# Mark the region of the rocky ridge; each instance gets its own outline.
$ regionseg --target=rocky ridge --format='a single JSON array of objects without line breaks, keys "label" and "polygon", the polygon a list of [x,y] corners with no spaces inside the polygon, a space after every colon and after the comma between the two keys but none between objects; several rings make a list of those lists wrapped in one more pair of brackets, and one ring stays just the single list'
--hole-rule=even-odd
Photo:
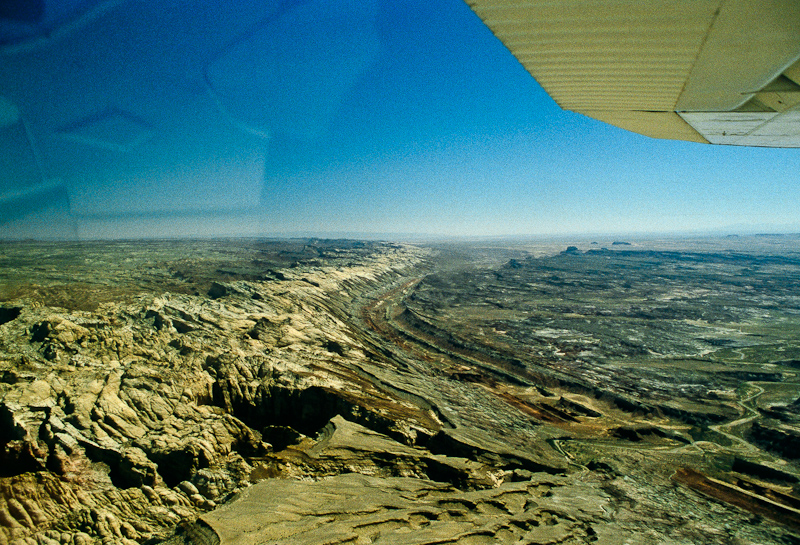
[{"label": "rocky ridge", "polygon": [[[571,414],[577,429],[591,425],[592,409],[569,399],[536,407],[522,402],[520,392],[538,393],[537,385],[496,369],[487,375],[441,352],[422,350],[401,334],[384,328],[395,318],[392,300],[406,296],[431,265],[432,251],[414,246],[310,241],[287,251],[277,242],[266,258],[263,248],[242,243],[231,249],[188,242],[179,257],[175,245],[155,246],[158,263],[140,256],[125,261],[112,248],[92,247],[94,263],[128,263],[127,268],[99,270],[79,259],[87,249],[64,250],[58,269],[38,270],[33,264],[17,268],[0,314],[0,543],[7,543],[561,543],[666,543],[729,542],[792,543],[792,529],[753,523],[751,514],[725,506],[669,479],[662,468],[633,449],[616,451],[613,461],[577,465],[558,447],[567,430],[560,415]],[[22,245],[3,248],[4,267],[31,249]],[[85,302],[65,295],[77,281]],[[549,425],[543,411],[558,417]]]},{"label": "rocky ridge", "polygon": [[264,436],[277,435],[281,427],[313,434],[339,412],[364,422],[375,422],[412,441],[417,429],[435,431],[436,417],[411,403],[387,397],[358,366],[370,357],[330,306],[336,298],[349,302],[349,292],[376,288],[418,265],[425,253],[416,249],[385,246],[353,266],[289,268],[274,282],[218,282],[211,285],[210,297],[170,293],[141,293],[127,303],[104,302],[93,312],[51,307],[19,299],[4,307],[17,315],[0,326],[0,397],[0,468],[4,502],[0,510],[0,543],[31,539],[81,543],[100,539],[140,542],[216,506],[232,492],[249,484],[256,459],[274,450]]}]

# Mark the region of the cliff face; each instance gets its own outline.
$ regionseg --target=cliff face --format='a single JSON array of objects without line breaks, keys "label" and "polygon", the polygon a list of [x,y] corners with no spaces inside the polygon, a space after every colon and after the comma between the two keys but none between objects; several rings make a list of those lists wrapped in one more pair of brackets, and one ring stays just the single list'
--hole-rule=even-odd
[{"label": "cliff face", "polygon": [[[618,543],[628,538],[651,542],[757,538],[762,543],[779,543],[788,530],[749,524],[748,514],[723,508],[668,479],[672,471],[629,447],[613,450],[613,463],[598,450],[591,463],[575,463],[575,452],[564,452],[564,439],[602,436],[600,422],[613,406],[615,423],[626,417],[614,403],[585,395],[553,393],[567,382],[524,372],[524,363],[494,351],[458,345],[459,330],[445,336],[412,320],[403,302],[434,265],[432,250],[391,244],[311,241],[262,243],[231,241],[98,244],[76,247],[12,244],[3,247],[0,323],[0,543],[383,543]],[[637,424],[602,440],[649,441],[658,449],[678,449],[686,443]]]}]

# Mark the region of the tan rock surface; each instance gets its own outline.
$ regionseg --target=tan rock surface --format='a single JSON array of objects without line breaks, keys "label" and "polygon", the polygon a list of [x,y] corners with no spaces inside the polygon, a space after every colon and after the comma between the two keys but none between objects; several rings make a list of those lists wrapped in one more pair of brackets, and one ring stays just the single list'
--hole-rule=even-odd
[{"label": "tan rock surface", "polygon": [[[557,485],[564,479],[536,473],[528,482],[505,483],[493,488],[464,492],[430,480],[402,477],[379,478],[351,473],[325,478],[318,481],[276,480],[263,481],[245,490],[228,505],[202,516],[200,520],[216,531],[222,545],[234,544],[249,545],[288,543],[299,545],[326,543],[373,543],[410,544],[459,543],[551,543],[588,538],[592,533],[588,521],[577,518],[570,511],[579,513],[582,505],[591,504],[591,520],[599,522],[609,515],[604,509],[609,500],[602,492],[587,486],[577,491]],[[556,493],[544,497],[544,490],[554,486]]]},{"label": "tan rock surface", "polygon": [[0,543],[58,532],[58,542],[111,539],[143,540],[215,506],[230,493],[250,483],[251,460],[272,450],[270,444],[261,440],[261,428],[276,421],[312,419],[303,430],[313,434],[338,412],[357,411],[364,420],[379,419],[388,427],[394,424],[383,414],[404,415],[399,429],[408,434],[435,421],[429,414],[406,402],[388,398],[344,360],[343,353],[364,362],[368,351],[331,307],[328,292],[381,286],[382,276],[390,283],[403,271],[419,263],[424,253],[409,247],[377,246],[371,251],[345,257],[351,264],[301,273],[287,270],[282,281],[263,282],[241,281],[218,283],[226,294],[217,298],[147,290],[126,292],[125,300],[102,302],[95,311],[50,307],[23,297],[12,302],[20,316],[0,326],[0,416],[2,420],[2,485],[5,491],[0,510]]},{"label": "tan rock surface", "polygon": [[[164,241],[76,247],[9,245],[0,252],[2,308],[0,328],[0,544],[166,543],[421,543],[785,543],[794,536],[789,528],[752,524],[749,513],[736,511],[671,481],[663,465],[683,443],[658,436],[652,458],[613,442],[584,467],[562,450],[562,439],[596,434],[592,411],[609,411],[606,400],[568,392],[560,398],[531,381],[413,338],[400,327],[393,300],[407,296],[431,266],[431,250],[408,245],[311,241],[266,243],[261,241],[185,242]],[[615,422],[627,416],[615,408]]]}]

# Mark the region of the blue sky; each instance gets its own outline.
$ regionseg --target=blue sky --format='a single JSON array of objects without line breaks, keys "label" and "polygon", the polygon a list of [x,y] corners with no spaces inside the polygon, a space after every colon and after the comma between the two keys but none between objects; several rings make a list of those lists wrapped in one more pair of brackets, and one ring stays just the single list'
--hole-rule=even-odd
[{"label": "blue sky", "polygon": [[[32,98],[6,80],[0,92],[30,113],[29,125],[54,165],[43,170],[65,188],[61,213],[77,238],[118,236],[389,233],[478,236],[697,231],[800,231],[800,153],[795,150],[726,147],[650,139],[560,109],[461,0],[352,1],[336,3],[310,1],[266,15],[265,25],[224,47],[216,45],[202,28],[202,9],[192,8],[197,13],[196,44],[183,43],[176,61],[151,68],[166,83],[138,93],[106,67],[142,65],[140,78],[164,51],[179,48],[168,41],[178,30],[148,33],[124,21],[158,14],[159,4],[89,24],[86,41],[98,40],[91,31],[142,47],[98,59],[93,81],[76,77],[72,84],[57,81],[45,64],[46,81],[28,87],[46,89]],[[112,125],[130,131],[131,149],[106,149],[83,138],[90,127],[78,107],[57,122],[48,120],[80,103],[85,112],[101,111],[90,101],[124,112]],[[37,207],[0,225],[0,235],[19,236],[27,229],[41,235],[53,210]],[[241,11],[258,21],[265,3],[230,2],[230,26]],[[60,110],[47,112],[37,102],[73,95]],[[201,2],[212,21],[223,20],[225,2],[217,3],[218,14]],[[204,92],[199,70],[191,77],[193,58],[203,68],[210,91]],[[33,62],[20,55],[13,66],[21,71]],[[186,34],[179,10],[171,24]],[[139,146],[137,134],[156,134]],[[76,41],[75,58],[88,56]],[[69,58],[69,40],[57,53]],[[137,3],[122,3],[120,9],[136,10]],[[12,180],[7,187],[32,187]],[[51,125],[59,138],[46,135]]]},{"label": "blue sky", "polygon": [[295,209],[298,229],[304,223],[329,225],[344,232],[362,224],[365,230],[485,235],[647,231],[687,231],[788,225],[797,229],[800,219],[800,154],[795,150],[722,147],[653,139],[624,131],[560,109],[471,11],[460,1],[396,2],[382,5],[377,19],[381,44],[379,55],[342,104],[328,131],[330,136],[298,152],[300,166],[286,178],[270,176],[263,195],[265,209]]}]

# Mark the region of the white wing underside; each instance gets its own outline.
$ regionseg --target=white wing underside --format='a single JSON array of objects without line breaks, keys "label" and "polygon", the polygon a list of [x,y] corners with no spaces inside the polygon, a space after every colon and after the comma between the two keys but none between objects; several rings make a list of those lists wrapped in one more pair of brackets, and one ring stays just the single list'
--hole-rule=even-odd
[{"label": "white wing underside", "polygon": [[651,137],[735,145],[777,147],[800,147],[800,1],[793,0],[528,0],[466,0],[473,10],[561,107]]}]

